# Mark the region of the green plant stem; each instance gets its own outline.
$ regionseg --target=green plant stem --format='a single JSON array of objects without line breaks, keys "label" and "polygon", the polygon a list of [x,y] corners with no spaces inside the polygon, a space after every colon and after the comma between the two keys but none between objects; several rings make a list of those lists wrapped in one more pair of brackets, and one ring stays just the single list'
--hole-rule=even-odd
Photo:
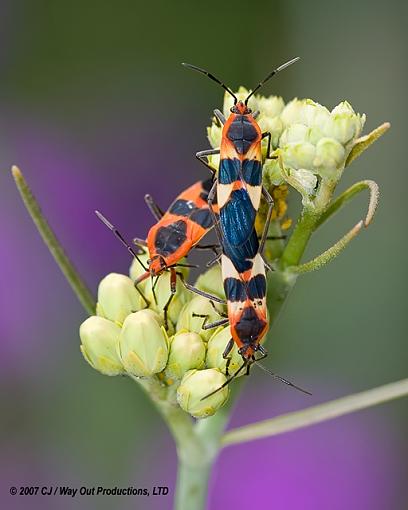
[{"label": "green plant stem", "polygon": [[226,433],[222,440],[222,445],[227,446],[248,441],[272,436],[305,427],[373,406],[408,395],[408,378],[400,381],[388,384],[352,395],[344,397],[299,411],[291,413],[243,427],[232,430]]},{"label": "green plant stem", "polygon": [[23,201],[42,238],[47,246],[71,287],[86,311],[91,315],[95,313],[95,301],[90,291],[73,265],[65,253],[60,243],[44,217],[38,204],[20,170],[16,166],[12,166],[12,174]]}]

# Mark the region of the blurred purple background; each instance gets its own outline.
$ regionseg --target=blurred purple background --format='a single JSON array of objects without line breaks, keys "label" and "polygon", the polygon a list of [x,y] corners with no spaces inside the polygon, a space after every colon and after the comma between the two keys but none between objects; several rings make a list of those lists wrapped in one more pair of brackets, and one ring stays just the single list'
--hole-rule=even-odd
[{"label": "blurred purple background", "polygon": [[[393,130],[346,172],[342,189],[358,179],[375,178],[383,189],[380,208],[374,225],[328,268],[300,280],[275,330],[275,342],[268,347],[270,366],[314,391],[310,399],[275,384],[261,374],[253,374],[234,413],[232,425],[237,426],[405,377],[408,353],[406,338],[406,189],[405,134],[407,61],[406,5],[395,0],[386,5],[370,3],[331,5],[319,0],[311,6],[293,2],[265,2],[253,9],[243,2],[171,5],[161,1],[153,7],[124,0],[114,4],[67,2],[26,2],[1,2],[0,31],[0,135],[2,237],[0,303],[0,357],[1,407],[0,508],[43,508],[171,508],[176,472],[175,450],[167,430],[138,388],[126,378],[106,378],[92,371],[79,354],[78,326],[86,316],[35,230],[19,198],[9,174],[11,164],[19,165],[63,245],[94,292],[101,277],[112,271],[127,273],[129,255],[95,217],[93,209],[101,209],[128,237],[145,235],[153,220],[142,199],[148,191],[165,208],[179,191],[207,173],[194,157],[195,152],[208,146],[204,133],[213,107],[220,106],[222,92],[214,85],[184,70],[178,63],[189,61],[209,68],[233,86],[254,85],[271,67],[299,54],[303,60],[265,89],[286,98],[311,97],[330,107],[347,98],[358,111],[368,113],[367,131],[389,119]],[[408,506],[407,475],[407,404],[402,400],[297,432],[226,449],[219,458],[211,483],[209,508],[332,509],[402,510]],[[41,498],[9,496],[10,485],[170,486],[167,498]],[[309,256],[319,253],[355,222],[364,209],[363,199],[350,206],[313,240]]]}]

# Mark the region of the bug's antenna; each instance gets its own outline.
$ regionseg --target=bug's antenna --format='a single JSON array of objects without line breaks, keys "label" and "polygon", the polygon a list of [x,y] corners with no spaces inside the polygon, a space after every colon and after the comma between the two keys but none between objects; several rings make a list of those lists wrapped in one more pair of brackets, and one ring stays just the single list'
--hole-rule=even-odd
[{"label": "bug's antenna", "polygon": [[239,367],[239,369],[218,388],[200,399],[201,401],[206,399],[220,391],[234,380],[242,370],[242,369],[248,365],[249,360],[244,360],[243,364]]},{"label": "bug's antenna", "polygon": [[258,361],[255,360],[253,363],[258,366],[267,373],[275,379],[279,380],[281,382],[298,390],[306,394],[311,395],[313,394],[310,392],[298,386],[284,378],[275,373],[271,371],[266,367]]},{"label": "bug's antenna", "polygon": [[247,97],[245,100],[245,105],[247,105],[249,98],[258,90],[268,81],[275,75],[299,60],[301,58],[299,57],[295,57],[295,58],[287,62],[270,72],[252,91]]},{"label": "bug's antenna", "polygon": [[130,254],[136,259],[146,272],[148,269],[143,263],[134,250],[126,241],[122,235],[117,228],[108,221],[106,217],[101,214],[98,210],[95,210],[95,213],[100,220],[107,226],[120,241],[127,249]]},{"label": "bug's antenna", "polygon": [[212,74],[205,70],[194,65],[186,63],[182,63],[183,66],[190,69],[197,71],[205,75],[209,78],[217,83],[232,96],[233,96],[234,100],[234,104],[236,104],[238,100],[236,96],[231,90],[229,87],[228,87],[216,77]]}]

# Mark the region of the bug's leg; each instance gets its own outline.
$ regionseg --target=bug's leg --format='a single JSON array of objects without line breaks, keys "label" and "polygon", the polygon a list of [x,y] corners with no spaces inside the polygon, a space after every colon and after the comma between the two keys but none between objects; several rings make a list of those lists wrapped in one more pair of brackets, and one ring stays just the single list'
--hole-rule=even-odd
[{"label": "bug's leg", "polygon": [[152,286],[152,292],[155,304],[157,305],[158,303],[155,289],[159,279],[159,277],[158,275],[153,283],[153,276],[151,276]]},{"label": "bug's leg", "polygon": [[221,125],[224,125],[226,121],[226,119],[224,115],[219,109],[215,109],[213,112],[216,118],[217,118]]},{"label": "bug's leg", "polygon": [[174,297],[176,292],[177,274],[174,268],[170,268],[170,295],[166,303],[163,308],[164,318],[164,325],[166,330],[168,330],[168,309],[172,300]]},{"label": "bug's leg", "polygon": [[260,115],[260,111],[259,110],[255,110],[257,111],[253,112],[252,116],[254,119],[258,119],[256,118]]},{"label": "bug's leg", "polygon": [[223,318],[219,320],[215,321],[211,323],[208,323],[209,317],[209,315],[205,314],[198,314],[193,312],[192,315],[193,317],[204,318],[204,320],[201,326],[203,330],[207,330],[212,329],[226,324],[230,321],[229,320],[228,318]]},{"label": "bug's leg", "polygon": [[146,305],[146,307],[147,309],[150,305],[150,303],[145,296],[142,290],[139,288],[137,283],[135,281],[134,286],[135,288],[144,301]]},{"label": "bug's leg", "polygon": [[269,139],[268,140],[268,144],[266,148],[266,159],[271,159],[271,144],[272,136],[270,132],[269,131],[265,131],[265,133],[262,133],[262,140],[265,138]]},{"label": "bug's leg", "polygon": [[222,255],[222,253],[217,253],[216,257],[208,262],[206,263],[206,267],[212,267],[215,263],[219,262]]},{"label": "bug's leg", "polygon": [[189,290],[201,296],[214,301],[225,305],[227,301],[211,294],[205,292],[197,288],[185,281],[184,276],[181,272],[176,272],[184,286]]},{"label": "bug's leg", "polygon": [[224,351],[222,355],[223,358],[226,359],[226,375],[228,378],[229,374],[229,366],[231,362],[231,358],[232,359],[230,355],[232,348],[233,350],[234,342],[232,338],[228,341],[228,342]]},{"label": "bug's leg", "polygon": [[215,171],[213,167],[211,167],[208,161],[207,156],[211,155],[215,155],[220,153],[220,149],[210,149],[206,150],[200,151],[196,153],[196,158],[201,162],[210,170],[213,175],[215,174]]},{"label": "bug's leg", "polygon": [[158,222],[164,215],[164,213],[159,206],[155,202],[150,194],[146,194],[144,198],[145,202],[152,214]]},{"label": "bug's leg", "polygon": [[210,299],[210,303],[215,312],[221,317],[226,318],[229,316],[226,313],[222,312],[219,311],[216,307],[213,301],[211,300]]},{"label": "bug's leg", "polygon": [[268,210],[260,244],[259,251],[262,255],[264,248],[269,229],[272,213],[273,211],[274,201],[272,197],[269,192],[268,192],[264,186],[262,186],[262,194],[268,204]]}]

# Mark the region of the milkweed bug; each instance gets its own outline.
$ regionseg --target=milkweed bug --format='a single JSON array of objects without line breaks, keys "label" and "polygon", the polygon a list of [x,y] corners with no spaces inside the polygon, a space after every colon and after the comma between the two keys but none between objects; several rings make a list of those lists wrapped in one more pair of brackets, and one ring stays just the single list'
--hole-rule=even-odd
[{"label": "milkweed bug", "polygon": [[[223,357],[227,360],[226,367],[226,375],[229,375],[228,370],[231,358],[230,354],[235,342],[243,360],[242,364],[236,372],[230,376],[224,384],[213,392],[207,395],[203,399],[207,398],[220,390],[232,381],[245,368],[248,375],[252,364],[256,364],[274,378],[288,385],[305,393],[310,393],[284,378],[272,372],[259,362],[267,356],[267,352],[261,343],[267,333],[269,326],[266,303],[266,281],[265,264],[258,249],[259,245],[257,236],[254,230],[252,237],[242,248],[242,252],[246,256],[237,262],[232,260],[228,255],[228,247],[224,243],[221,262],[224,290],[226,297],[228,316],[209,324],[207,322],[208,316],[196,315],[204,318],[203,329],[209,329],[230,323],[231,337],[223,353]],[[225,303],[214,295],[213,301]],[[260,357],[255,356],[259,351]]]},{"label": "milkweed bug", "polygon": [[[150,305],[137,285],[149,277],[158,278],[164,271],[170,271],[170,296],[163,309],[165,325],[167,329],[167,311],[176,292],[177,275],[188,290],[197,290],[185,281],[182,273],[176,271],[176,267],[195,267],[188,264],[183,264],[179,261],[187,255],[193,247],[197,247],[200,240],[213,226],[212,218],[207,201],[208,193],[212,185],[212,178],[194,184],[181,193],[173,202],[167,211],[163,212],[154,202],[150,195],[144,196],[147,204],[157,221],[149,230],[146,241],[141,239],[135,239],[134,242],[140,246],[146,247],[149,254],[148,267],[145,266],[139,257],[140,253],[135,251],[126,241],[120,233],[99,211],[95,211],[98,217],[116,236],[128,250],[138,261],[145,271],[135,282],[136,289],[140,292],[147,305]],[[153,296],[155,291],[156,280],[152,286]],[[215,216],[217,213],[217,206],[215,206]]]},{"label": "milkweed bug", "polygon": [[213,171],[206,157],[216,154],[220,154],[220,163],[217,176],[209,193],[208,201],[211,211],[217,195],[221,228],[223,237],[231,247],[239,247],[249,239],[255,226],[255,220],[262,194],[268,203],[268,212],[264,232],[261,240],[260,249],[262,253],[268,232],[273,205],[273,199],[262,183],[262,154],[261,145],[264,138],[268,139],[266,158],[270,158],[271,138],[271,133],[267,132],[262,133],[256,119],[260,112],[253,112],[248,106],[248,102],[251,96],[276,74],[297,61],[298,56],[270,72],[248,95],[244,101],[239,100],[230,88],[212,74],[205,70],[190,64],[182,63],[186,67],[201,73],[217,83],[234,98],[234,104],[227,120],[219,110],[214,110],[214,114],[223,126],[221,148],[199,151],[195,156]]}]

